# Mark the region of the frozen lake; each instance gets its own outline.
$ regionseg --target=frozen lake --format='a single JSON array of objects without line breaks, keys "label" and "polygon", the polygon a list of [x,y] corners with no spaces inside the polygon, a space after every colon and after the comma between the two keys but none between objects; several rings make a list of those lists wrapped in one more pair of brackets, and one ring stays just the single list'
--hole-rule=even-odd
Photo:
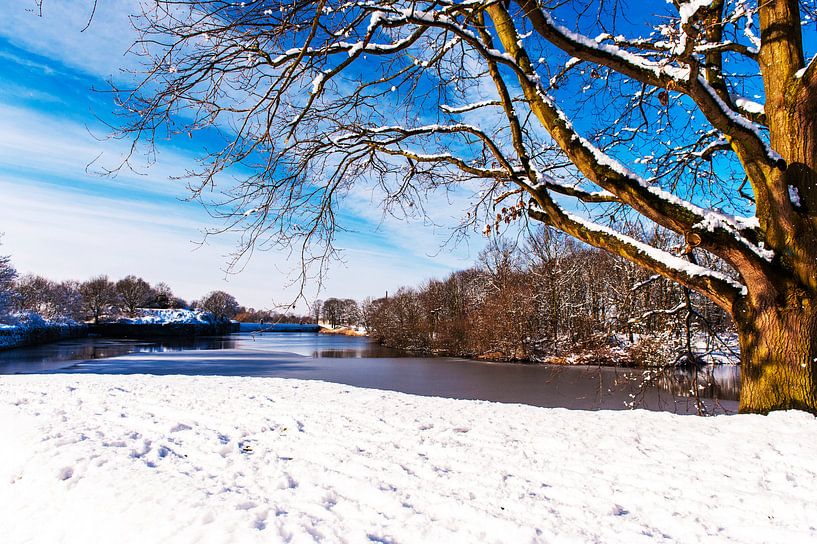
[{"label": "frozen lake", "polygon": [[227,336],[202,338],[191,340],[138,340],[87,339],[68,341],[0,353],[0,374],[33,373],[64,373],[253,376],[309,379],[430,396],[482,400],[577,409],[624,409],[630,401],[643,408],[685,413],[697,411],[689,391],[696,391],[714,411],[736,412],[739,389],[739,368],[733,366],[705,367],[696,372],[673,369],[649,372],[650,380],[645,382],[644,371],[595,366],[574,367],[497,363],[442,357],[417,357],[369,343],[366,338],[325,335],[314,333],[238,333]]}]

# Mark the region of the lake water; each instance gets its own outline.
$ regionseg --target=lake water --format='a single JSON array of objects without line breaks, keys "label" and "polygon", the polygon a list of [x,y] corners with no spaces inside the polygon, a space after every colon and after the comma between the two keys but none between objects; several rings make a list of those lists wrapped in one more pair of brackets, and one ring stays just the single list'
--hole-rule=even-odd
[{"label": "lake water", "polygon": [[736,412],[739,389],[739,368],[732,366],[706,367],[698,371],[682,370],[645,371],[604,367],[573,367],[482,362],[456,358],[415,356],[372,344],[365,338],[302,333],[238,333],[229,336],[200,338],[193,340],[139,340],[83,339],[0,352],[0,374],[34,373],[171,374],[251,376],[314,379],[362,387],[391,390],[421,395],[529,404],[537,406],[579,409],[624,409],[634,402],[638,408],[695,414],[697,407],[689,392],[696,391],[711,412]]}]

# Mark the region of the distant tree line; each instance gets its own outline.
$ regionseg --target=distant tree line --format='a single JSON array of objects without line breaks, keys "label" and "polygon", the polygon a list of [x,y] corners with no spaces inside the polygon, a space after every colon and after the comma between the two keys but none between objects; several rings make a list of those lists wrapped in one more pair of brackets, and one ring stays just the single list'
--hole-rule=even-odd
[{"label": "distant tree line", "polygon": [[213,314],[218,319],[231,319],[243,310],[234,297],[223,291],[213,291],[196,301],[188,302],[174,294],[170,286],[162,282],[152,285],[142,278],[131,274],[114,282],[105,275],[97,276],[83,282],[71,280],[65,281],[54,281],[39,275],[27,274],[19,277],[8,256],[0,256],[0,323],[13,315],[20,316],[35,314],[49,321],[91,321],[113,320],[123,317],[137,317],[140,309],[196,309]]},{"label": "distant tree line", "polygon": [[[360,317],[372,337],[385,345],[405,349],[504,360],[549,361],[580,353],[599,359],[615,359],[609,362],[662,363],[669,358],[691,357],[693,337],[698,333],[713,334],[729,330],[731,323],[725,313],[708,300],[609,253],[589,247],[551,229],[543,228],[515,244],[497,237],[480,255],[477,266],[453,273],[443,280],[432,280],[418,288],[402,287],[391,296],[363,302]],[[680,242],[661,231],[646,233],[631,227],[631,233],[669,250]]]},{"label": "distant tree line", "polygon": [[224,291],[212,291],[199,300],[188,302],[175,295],[168,284],[160,282],[153,285],[139,276],[129,275],[115,282],[105,275],[96,276],[86,281],[54,281],[42,276],[29,274],[19,277],[9,257],[0,255],[0,323],[14,320],[9,317],[15,315],[35,314],[49,321],[99,321],[138,316],[140,309],[198,309],[212,314],[219,319],[233,319],[243,322],[276,323],[317,323],[323,314],[336,325],[347,325],[358,320],[357,302],[350,300],[327,299],[326,303],[320,300],[315,302],[307,315],[300,315],[270,310],[258,310],[241,306],[234,296]]},{"label": "distant tree line", "polygon": [[235,316],[234,319],[240,322],[270,324],[278,323],[295,324],[304,324],[315,323],[315,318],[311,315],[300,315],[292,313],[286,313],[273,310],[259,310],[252,308],[247,308],[241,307]]},{"label": "distant tree line", "polygon": [[265,323],[311,324],[319,323],[333,328],[340,327],[355,327],[362,324],[362,318],[360,308],[356,300],[350,299],[341,299],[332,297],[325,300],[316,300],[310,306],[308,314],[283,313],[278,311],[249,309],[241,308],[234,319],[242,322]]}]

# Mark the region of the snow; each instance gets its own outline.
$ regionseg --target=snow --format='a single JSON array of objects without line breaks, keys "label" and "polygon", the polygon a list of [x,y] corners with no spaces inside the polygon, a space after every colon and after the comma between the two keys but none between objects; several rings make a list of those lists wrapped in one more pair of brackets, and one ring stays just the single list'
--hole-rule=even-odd
[{"label": "snow", "polygon": [[817,540],[817,476],[811,458],[817,446],[817,421],[803,412],[700,418],[648,412],[589,412],[423,397],[317,382],[265,378],[29,375],[4,377],[0,384],[0,529],[6,542],[444,542],[801,542]]},{"label": "snow", "polygon": [[117,321],[121,323],[134,324],[167,324],[171,323],[186,324],[208,324],[212,323],[213,319],[212,315],[207,312],[197,310],[179,309],[138,309],[139,316],[132,318],[122,318]]},{"label": "snow", "polygon": [[691,0],[679,5],[679,12],[681,19],[681,26],[688,24],[690,19],[702,8],[708,8],[712,5],[712,0]]},{"label": "snow", "polygon": [[773,162],[778,162],[783,160],[781,156],[775,151],[771,147],[762,135],[763,130],[760,126],[745,118],[731,109],[718,95],[716,91],[711,86],[702,75],[699,75],[697,81],[706,91],[717,105],[724,115],[726,115],[732,122],[753,133],[758,142],[764,147],[767,157]]},{"label": "snow", "polygon": [[759,103],[741,96],[732,97],[736,106],[741,110],[754,114],[763,114],[765,110],[765,106]]},{"label": "snow", "polygon": [[749,248],[759,257],[771,263],[775,256],[774,251],[764,248],[762,244],[756,245],[751,242],[737,231],[731,230],[733,225],[732,217],[715,213],[709,213],[699,222],[692,227],[715,233],[719,229],[723,229],[731,232],[733,236],[745,246]]},{"label": "snow", "polygon": [[809,68],[817,62],[817,53],[811,59],[806,65],[806,66],[800,69],[795,73],[795,78],[802,79]]},{"label": "snow", "polygon": [[439,107],[447,114],[457,114],[469,112],[478,109],[490,106],[499,106],[502,104],[495,100],[487,100],[456,107],[444,104]]},{"label": "snow", "polygon": [[22,312],[9,315],[4,318],[8,323],[0,323],[0,349],[7,349],[17,347],[27,342],[30,336],[48,334],[56,336],[70,334],[70,329],[81,325],[71,319],[55,320],[47,320],[33,312]]},{"label": "snow", "polygon": [[662,264],[689,277],[710,277],[731,285],[743,295],[748,291],[745,286],[728,276],[719,272],[711,270],[655,247],[623,234],[609,227],[595,223],[577,215],[566,212],[562,212],[568,219],[590,231],[595,231],[616,238],[622,242],[635,248],[654,262]]},{"label": "snow", "polygon": [[314,79],[312,83],[312,90],[311,94],[318,94],[322,87],[327,74],[320,72]]},{"label": "snow", "polygon": [[797,187],[789,185],[788,187],[788,191],[791,203],[796,207],[800,207],[801,205],[800,196]]},{"label": "snow", "polygon": [[[547,25],[580,48],[602,52],[613,56],[638,69],[650,72],[658,79],[663,75],[680,82],[688,80],[691,73],[689,67],[681,66],[675,66],[653,61],[628,51],[616,45],[600,43],[596,40],[575,32],[557,23],[553,17],[547,12],[543,11],[542,13]],[[711,1],[692,0],[691,4],[705,3],[711,3]]]}]

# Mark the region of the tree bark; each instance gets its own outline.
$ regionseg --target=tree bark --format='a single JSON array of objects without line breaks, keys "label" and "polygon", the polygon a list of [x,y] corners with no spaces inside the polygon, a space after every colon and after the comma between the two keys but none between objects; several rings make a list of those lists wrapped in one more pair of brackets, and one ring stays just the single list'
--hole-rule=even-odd
[{"label": "tree bark", "polygon": [[780,409],[798,409],[817,414],[817,320],[817,298],[805,297],[800,293],[787,293],[785,304],[769,304],[759,308],[745,308],[738,312],[737,323],[742,357],[741,390],[739,410],[743,413],[764,413]]}]

